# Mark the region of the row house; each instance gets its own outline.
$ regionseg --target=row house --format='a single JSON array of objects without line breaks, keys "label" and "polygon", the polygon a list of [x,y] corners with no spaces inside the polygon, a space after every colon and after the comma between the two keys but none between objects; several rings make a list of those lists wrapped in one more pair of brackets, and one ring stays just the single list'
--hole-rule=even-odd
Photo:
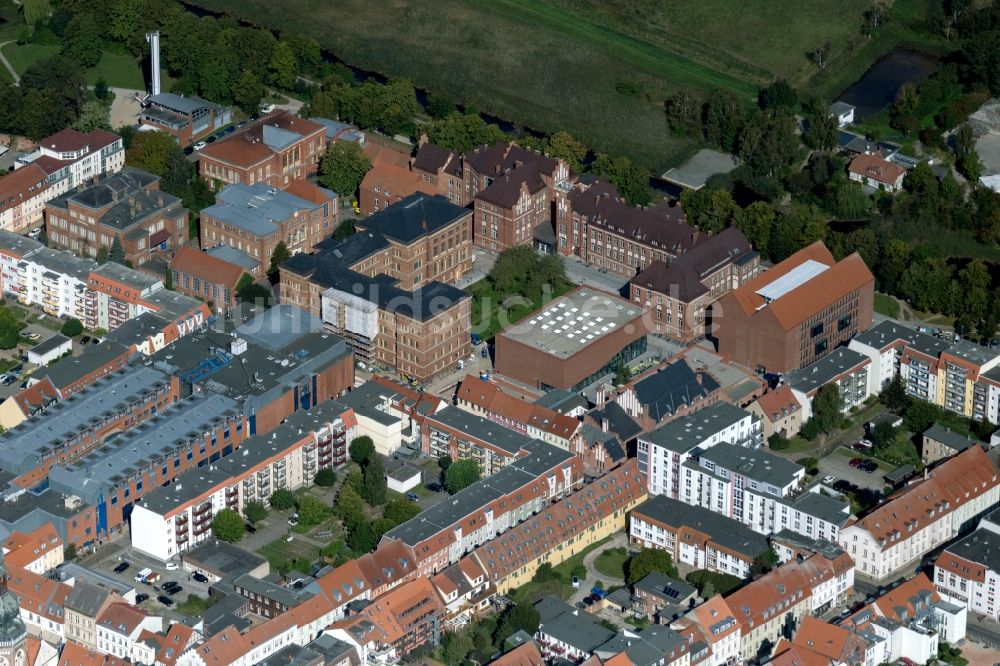
[{"label": "row house", "polygon": [[3,558],[7,565],[20,567],[37,574],[44,575],[64,562],[64,544],[57,531],[51,523],[45,523],[34,531],[25,533],[15,531],[9,536],[3,546]]},{"label": "row house", "polygon": [[767,441],[775,434],[788,439],[798,434],[804,422],[802,406],[795,394],[786,382],[767,392],[756,399],[746,408],[760,419],[763,441]]},{"label": "row house", "polygon": [[817,658],[825,663],[833,663],[839,665],[855,664],[861,666],[874,666],[885,661],[878,658],[879,654],[878,644],[843,626],[833,625],[811,616],[805,616],[790,641],[778,641],[786,645],[775,648],[775,654],[780,655],[790,648],[800,651],[805,651],[806,657],[802,660],[807,663]]},{"label": "row house", "polygon": [[149,613],[133,605],[119,602],[110,604],[96,620],[97,640],[96,648],[98,652],[129,660],[133,659],[137,642],[143,632],[160,632],[163,628],[163,618]]},{"label": "row house", "polygon": [[682,358],[664,366],[651,370],[645,374],[633,379],[623,387],[617,389],[607,385],[599,387],[596,394],[597,405],[613,400],[647,432],[705,408],[722,399],[721,387],[714,377],[703,367],[693,367],[687,359]]},{"label": "row house", "polygon": [[238,130],[229,136],[213,143],[198,152],[198,174],[214,189],[236,184],[251,186],[259,184],[266,188],[285,188],[294,182],[315,175],[327,145],[325,125],[301,118],[286,110],[277,110]]},{"label": "row house", "polygon": [[631,543],[644,548],[653,548],[667,551],[673,560],[693,567],[735,576],[742,579],[749,578],[754,561],[769,550],[767,538],[737,522],[701,507],[687,505],[682,502],[660,495],[651,498],[634,509],[629,516],[628,535]]},{"label": "row house", "polygon": [[487,573],[476,560],[468,558],[464,558],[458,562],[448,567],[432,577],[431,581],[445,605],[444,629],[451,630],[461,628],[482,614],[489,611],[492,607],[493,589],[490,585]]},{"label": "row house", "polygon": [[81,580],[75,582],[64,603],[65,615],[65,636],[67,641],[76,643],[90,650],[98,651],[98,620],[110,606],[123,601],[118,592],[105,586]]},{"label": "row house", "polygon": [[47,198],[53,198],[59,196],[85,183],[103,175],[120,171],[125,165],[125,151],[121,137],[108,131],[97,129],[86,133],[67,128],[39,141],[36,150],[18,158],[14,166],[15,171],[33,164],[46,172]]},{"label": "row house", "polygon": [[684,616],[669,625],[693,644],[697,641],[705,646],[701,651],[696,651],[692,647],[692,664],[697,656],[697,662],[703,666],[727,666],[731,664],[739,663],[741,650],[741,623],[737,621],[735,614],[722,596],[717,594],[697,606]]},{"label": "row house", "polygon": [[927,401],[960,415],[977,420],[996,422],[1000,417],[1000,351],[989,349],[967,340],[961,340],[951,343],[888,320],[850,341],[849,348],[871,358],[870,389],[872,393],[878,392],[892,381],[894,377],[899,376],[908,395],[914,398]]},{"label": "row house", "polygon": [[724,602],[740,626],[740,658],[745,662],[756,659],[762,646],[775,646],[788,626],[798,626],[808,615],[819,615],[850,598],[854,591],[854,563],[849,555],[841,553],[831,559],[819,553],[804,559],[796,559],[783,564],[726,596]]},{"label": "row house", "polygon": [[656,260],[629,281],[629,298],[649,310],[655,325],[655,332],[686,344],[705,336],[705,315],[709,306],[720,297],[755,277],[760,272],[760,255],[752,250],[744,234],[734,225],[696,245],[671,263]]},{"label": "row house", "polygon": [[874,277],[859,255],[855,253],[837,262],[822,241],[817,241],[718,299],[711,307],[712,333],[717,341],[718,351],[741,365],[774,373],[783,373],[810,365],[871,326],[873,314]]},{"label": "row house", "polygon": [[807,422],[812,416],[812,402],[823,386],[832,385],[838,389],[842,400],[842,410],[845,414],[862,405],[872,395],[869,391],[869,374],[871,370],[871,361],[869,357],[849,348],[838,348],[826,356],[799,370],[794,370],[786,374],[782,380],[789,387],[801,410],[801,423]]},{"label": "row house", "polygon": [[976,531],[951,544],[937,557],[934,567],[934,584],[937,591],[949,599],[965,607],[970,611],[984,615],[995,621],[1000,620],[1000,535],[1000,516],[995,511],[992,518],[984,518]]},{"label": "row house", "polygon": [[682,466],[695,455],[720,443],[725,442],[752,449],[758,448],[762,445],[760,423],[752,413],[726,403],[718,402],[662,426],[648,434],[639,436],[636,446],[639,469],[646,475],[650,495],[662,495],[678,500],[681,496]]},{"label": "row house", "polygon": [[46,172],[38,165],[30,164],[0,178],[0,229],[16,233],[23,233],[36,226],[42,219],[45,203],[50,198]]},{"label": "row house", "polygon": [[6,582],[7,587],[18,599],[21,618],[30,634],[55,643],[61,643],[65,638],[65,601],[73,588],[67,584],[16,566],[8,566]]},{"label": "row house", "polygon": [[265,502],[278,489],[294,490],[311,483],[318,470],[333,468],[332,448],[335,439],[343,443],[353,438],[355,420],[352,411],[333,401],[327,401],[310,410],[293,413],[285,423],[266,433],[248,438],[234,454],[213,463],[208,469],[196,468],[178,476],[172,485],[152,490],[132,510],[131,535],[133,548],[165,562],[211,538],[211,523],[218,512],[229,508],[241,514],[250,501]]},{"label": "row house", "polygon": [[83,185],[48,202],[45,207],[46,236],[50,247],[70,250],[80,256],[95,257],[101,248],[109,250],[117,239],[123,249],[126,260],[137,266],[157,256],[167,256],[188,242],[188,212],[183,206],[180,198],[160,190],[160,177],[145,171],[129,167],[116,174],[111,174]]},{"label": "row house", "polygon": [[841,531],[837,542],[858,562],[860,574],[877,581],[889,579],[931,550],[973,528],[977,519],[1000,502],[1000,478],[996,469],[981,447],[974,446],[925,471],[924,479],[908,486]]},{"label": "row house", "polygon": [[454,406],[448,406],[443,409],[422,419],[421,430],[421,450],[430,457],[438,458],[447,455],[453,460],[473,459],[479,464],[481,475],[486,477],[494,474],[518,458],[533,438],[528,435]]},{"label": "row house", "polygon": [[681,465],[680,501],[693,506],[699,506],[735,520],[764,535],[786,529],[806,536],[835,540],[849,517],[847,502],[813,492],[800,493],[806,472],[802,466],[761,449],[751,450],[723,442],[701,452]]},{"label": "row house", "polygon": [[573,450],[572,441],[578,437],[583,424],[579,419],[565,415],[537,404],[524,401],[504,392],[495,384],[472,375],[467,375],[460,384],[456,392],[457,406],[471,413],[476,414],[532,438],[541,440],[564,449]]},{"label": "row house", "polygon": [[226,246],[234,249],[267,266],[276,247],[282,243],[291,253],[310,252],[322,240],[330,236],[337,225],[339,212],[337,193],[303,181],[297,181],[283,190],[260,183],[251,185],[240,183],[227,186],[217,194],[215,203],[200,212],[200,240],[202,249]]},{"label": "row house", "polygon": [[490,581],[500,595],[528,583],[543,562],[555,566],[595,543],[625,528],[627,514],[648,497],[645,480],[635,461],[630,459],[612,470],[509,530],[475,548],[467,557],[475,558],[483,569],[489,572]]},{"label": "row house", "polygon": [[583,473],[580,460],[568,452],[536,440],[524,444],[524,454],[498,471],[447,499],[426,509],[418,516],[388,531],[382,538],[382,544],[398,540],[412,551],[420,575],[430,575],[458,562],[466,553],[510,530],[546,507],[571,493],[581,482]]}]

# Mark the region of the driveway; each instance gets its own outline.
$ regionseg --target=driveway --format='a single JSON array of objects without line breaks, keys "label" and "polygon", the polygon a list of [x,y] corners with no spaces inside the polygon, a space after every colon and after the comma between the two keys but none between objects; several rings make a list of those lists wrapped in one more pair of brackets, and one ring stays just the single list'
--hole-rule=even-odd
[{"label": "driveway", "polygon": [[583,565],[587,571],[586,577],[580,581],[580,587],[574,593],[568,603],[574,604],[581,601],[590,594],[595,582],[600,579],[607,579],[607,576],[601,574],[594,568],[594,563],[599,555],[607,550],[620,547],[628,548],[628,543],[627,534],[623,531],[614,534],[612,538],[600,547],[589,552],[584,556]]},{"label": "driveway", "polygon": [[0,64],[7,69],[12,78],[15,85],[19,85],[20,77],[16,71],[11,65],[1,50],[9,44],[14,43],[14,40],[10,40],[0,44]]}]

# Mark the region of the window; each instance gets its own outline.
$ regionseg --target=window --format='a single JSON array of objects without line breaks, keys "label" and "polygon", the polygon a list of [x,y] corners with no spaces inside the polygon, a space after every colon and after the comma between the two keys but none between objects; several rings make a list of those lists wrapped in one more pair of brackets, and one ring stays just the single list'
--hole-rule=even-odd
[{"label": "window", "polygon": [[842,331],[848,328],[851,324],[852,319],[850,315],[847,315],[838,320],[838,331]]},{"label": "window", "polygon": [[819,322],[811,328],[811,337],[815,338],[823,333],[824,328],[822,322]]}]

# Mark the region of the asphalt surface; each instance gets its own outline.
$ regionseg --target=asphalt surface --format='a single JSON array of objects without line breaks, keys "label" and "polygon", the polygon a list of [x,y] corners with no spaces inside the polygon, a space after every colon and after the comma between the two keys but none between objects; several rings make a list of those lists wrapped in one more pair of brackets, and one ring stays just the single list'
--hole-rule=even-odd
[{"label": "asphalt surface", "polygon": [[850,460],[854,457],[865,458],[861,452],[852,451],[850,457],[842,454],[840,449],[819,460],[818,466],[820,473],[820,478],[828,474],[833,475],[838,480],[846,480],[860,487],[881,490],[886,485],[882,477],[886,473],[892,470],[892,466],[876,460],[880,464],[880,468],[870,473],[865,472],[860,469],[850,466]]}]

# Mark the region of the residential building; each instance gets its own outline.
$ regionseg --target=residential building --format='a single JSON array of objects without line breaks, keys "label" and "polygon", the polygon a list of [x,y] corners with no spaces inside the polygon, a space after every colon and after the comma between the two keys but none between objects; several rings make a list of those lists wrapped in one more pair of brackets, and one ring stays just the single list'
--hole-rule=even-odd
[{"label": "residential building", "polygon": [[151,490],[132,508],[130,533],[133,548],[162,561],[172,559],[212,538],[211,525],[216,514],[226,508],[242,513],[250,501],[265,502],[277,489],[295,490],[311,483],[318,470],[334,467],[331,449],[337,441],[343,448],[354,437],[352,411],[334,401],[325,401],[309,411],[294,412],[287,421],[269,432],[248,438],[234,455],[222,458],[208,468],[195,468],[177,476],[175,484]]},{"label": "residential building", "polygon": [[97,630],[98,620],[111,605],[122,600],[114,590],[86,581],[76,581],[64,602],[65,616],[65,637],[67,641],[75,642],[90,650],[98,650],[98,634]]},{"label": "residential building", "polygon": [[877,644],[843,626],[833,625],[811,616],[805,616],[791,639],[791,645],[800,650],[807,650],[810,654],[808,658],[815,656],[824,664],[854,664],[866,666],[875,666],[880,663],[877,659]]},{"label": "residential building", "polygon": [[23,233],[36,226],[41,222],[45,203],[49,196],[48,174],[38,165],[30,164],[0,178],[0,229],[17,233]]},{"label": "residential building", "polygon": [[801,423],[807,422],[812,416],[812,402],[823,386],[832,385],[838,388],[842,401],[842,409],[845,414],[863,404],[872,395],[869,391],[870,358],[849,348],[839,348],[799,370],[792,370],[783,377],[783,381],[789,386],[792,394],[801,407]]},{"label": "residential building", "polygon": [[941,642],[947,642],[953,645],[964,640],[966,634],[967,608],[948,601],[937,592],[925,574],[919,573],[913,577],[888,591],[846,619],[840,624],[864,636],[875,644],[875,664],[893,662],[904,658],[917,663],[935,659]]},{"label": "residential building", "polygon": [[[751,413],[728,404],[719,402],[668,423],[648,434],[639,437],[636,447],[639,468],[646,476],[650,494],[679,499],[681,495],[682,465],[697,454],[721,442],[726,442],[749,448],[759,448],[762,443],[759,421]],[[677,366],[688,367],[682,362],[669,367],[662,374]]]},{"label": "residential building", "polygon": [[749,578],[754,561],[769,550],[767,538],[736,521],[698,506],[690,506],[676,500],[658,494],[634,509],[629,516],[629,539],[632,544],[645,548],[654,548],[667,551],[673,560],[701,569],[732,575],[742,579]]},{"label": "residential building", "polygon": [[524,445],[525,454],[491,475],[423,511],[416,517],[388,531],[383,537],[380,546],[398,540],[412,552],[420,575],[430,575],[458,562],[465,554],[484,544],[496,543],[500,535],[522,529],[522,522],[545,510],[552,502],[565,503],[582,480],[582,464],[572,454],[540,441],[532,440]]},{"label": "residential building", "polygon": [[872,325],[874,277],[857,253],[837,262],[820,240],[719,298],[712,307],[712,327],[720,353],[745,366],[779,374],[810,365]]},{"label": "residential building", "polygon": [[217,194],[215,204],[200,212],[200,241],[203,249],[226,245],[247,255],[263,265],[269,265],[274,249],[282,242],[291,253],[310,252],[323,239],[329,237],[338,222],[338,201],[335,193],[309,183],[297,182],[285,190],[280,190],[263,183],[249,185],[240,183],[227,186]]},{"label": "residential building", "polygon": [[11,534],[3,545],[3,556],[8,566],[16,566],[37,574],[44,575],[64,562],[64,543],[51,523],[46,523],[30,533],[15,532]]},{"label": "residential building", "polygon": [[189,144],[223,127],[231,122],[231,110],[195,96],[186,97],[172,93],[159,93],[145,98],[139,116],[140,125],[170,134],[182,145]]},{"label": "residential building", "polygon": [[763,648],[768,655],[788,626],[799,626],[808,615],[818,615],[847,600],[853,594],[854,580],[854,564],[850,556],[842,552],[832,560],[818,553],[802,560],[795,559],[779,566],[763,576],[752,581],[726,596],[725,602],[740,626],[740,657],[745,662],[758,659]]},{"label": "residential building", "polygon": [[670,625],[692,644],[691,653],[692,664],[698,663],[704,666],[723,666],[740,662],[741,632],[741,624],[737,620],[733,611],[721,595],[716,594]]},{"label": "residential building", "polygon": [[802,407],[789,385],[785,383],[759,397],[746,408],[760,419],[762,430],[762,437],[766,442],[774,434],[787,438],[796,436],[805,420],[802,415]]},{"label": "residential building", "polygon": [[160,632],[163,628],[163,617],[152,615],[137,607],[126,603],[119,602],[108,605],[98,618],[96,623],[97,637],[96,651],[127,660],[132,658],[136,644],[143,632]]},{"label": "residential building", "polygon": [[478,463],[483,477],[494,474],[518,458],[530,443],[537,439],[453,406],[447,406],[431,415],[422,418],[420,447],[425,454],[435,458],[447,455],[453,460],[472,459]]},{"label": "residential building", "polygon": [[973,612],[982,614],[995,621],[1000,621],[1000,600],[997,589],[1000,584],[1000,527],[984,519],[976,531],[947,546],[934,563],[934,584],[938,593]]},{"label": "residential building", "polygon": [[530,582],[540,564],[547,563],[555,566],[594,543],[626,527],[626,515],[648,497],[644,478],[634,460],[628,460],[601,477],[541,511],[536,515],[477,547],[467,557],[475,558],[488,574],[499,595]]},{"label": "residential building", "polygon": [[977,442],[936,422],[932,426],[922,433],[921,459],[924,465],[929,465],[948,458],[974,446],[984,446]]},{"label": "residential building", "polygon": [[321,317],[329,328],[348,339],[359,361],[395,367],[402,376],[423,380],[455,364],[470,352],[470,302],[468,294],[444,282],[456,281],[472,269],[471,214],[439,196],[415,195],[363,221],[363,231],[341,241],[328,239],[317,246],[317,253],[296,255],[281,266],[282,299]]},{"label": "residential building", "polygon": [[851,162],[848,168],[849,179],[874,189],[894,193],[902,188],[904,178],[906,174],[906,169],[896,163],[885,160],[880,152],[858,154]]},{"label": "residential building", "polygon": [[303,180],[316,173],[327,144],[325,125],[298,117],[286,110],[277,110],[197,152],[199,175],[215,190],[235,183],[250,186],[260,184],[265,188],[285,188],[297,180]]},{"label": "residential building", "polygon": [[46,174],[46,198],[53,198],[61,195],[92,179],[122,170],[125,160],[125,152],[121,138],[113,133],[98,129],[86,133],[67,128],[39,141],[33,152],[20,156],[14,166],[16,171],[30,164],[40,167]]},{"label": "residential building", "polygon": [[608,604],[618,606],[623,613],[632,617],[650,619],[657,624],[667,624],[682,616],[695,606],[698,595],[697,588],[680,580],[668,577],[654,570],[633,584],[630,588],[621,588],[605,597]]},{"label": "residential building", "polygon": [[979,517],[1000,502],[1000,481],[997,471],[981,447],[975,446],[940,463],[925,473],[925,478],[906,487],[841,531],[837,541],[858,562],[860,575],[879,581],[887,579],[929,551],[971,529]]},{"label": "residential building", "polygon": [[493,596],[486,571],[474,559],[464,558],[458,562],[446,568],[431,578],[432,583],[445,604],[445,612],[444,629],[457,629],[466,625],[474,618],[491,609]]},{"label": "residential building", "polygon": [[56,643],[64,642],[66,633],[65,628],[66,617],[65,602],[73,588],[67,584],[16,566],[7,567],[6,587],[17,597],[21,618],[29,634]]},{"label": "residential building", "polygon": [[237,288],[243,275],[247,274],[243,267],[207,253],[186,246],[179,249],[170,261],[169,268],[171,272],[173,289],[184,294],[209,301],[218,308],[224,310],[234,308],[238,302]]},{"label": "residential building", "polygon": [[160,177],[145,171],[130,167],[86,183],[48,202],[45,207],[46,234],[49,247],[70,250],[83,257],[95,257],[100,249],[110,250],[117,237],[126,260],[137,266],[155,257],[169,255],[188,242],[188,213],[178,197],[160,190]]},{"label": "residential building", "polygon": [[583,286],[576,289],[550,302],[516,327],[498,333],[495,338],[495,369],[498,373],[547,391],[553,388],[579,390],[638,357],[646,350],[646,324],[641,307],[614,295]]},{"label": "residential building", "polygon": [[720,384],[703,368],[694,369],[686,359],[681,359],[664,366],[652,369],[647,373],[631,380],[622,388],[614,389],[606,385],[599,387],[596,394],[597,403],[601,404],[610,399],[614,400],[634,419],[638,422],[644,431],[649,431],[677,419],[696,412],[714,403],[722,397]]},{"label": "residential building", "polygon": [[849,125],[854,123],[856,107],[847,103],[841,101],[837,101],[829,105],[828,109],[831,116],[837,119],[838,125],[841,129]]},{"label": "residential building", "polygon": [[757,252],[752,251],[746,238],[736,226],[731,226],[701,242],[670,263],[660,260],[653,262],[629,281],[629,298],[650,310],[656,333],[686,344],[705,335],[705,316],[707,308],[722,295],[738,287],[757,275],[760,269],[760,258]]}]

